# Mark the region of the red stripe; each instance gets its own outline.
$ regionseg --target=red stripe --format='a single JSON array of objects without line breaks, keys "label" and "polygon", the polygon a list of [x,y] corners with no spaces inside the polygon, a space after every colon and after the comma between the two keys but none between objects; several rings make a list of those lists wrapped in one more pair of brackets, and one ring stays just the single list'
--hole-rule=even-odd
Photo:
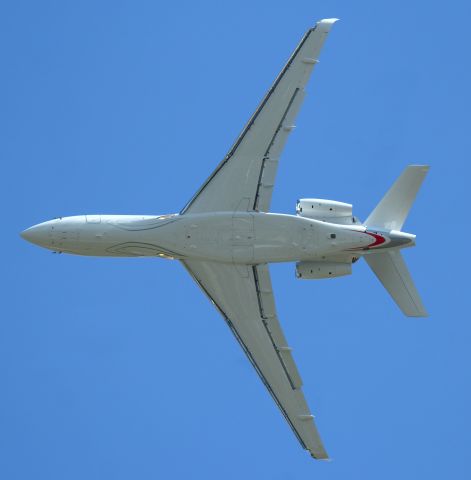
[{"label": "red stripe", "polygon": [[371,236],[376,240],[367,247],[367,248],[371,248],[382,244],[386,241],[384,237],[380,235],[366,231],[363,233],[365,233]]}]

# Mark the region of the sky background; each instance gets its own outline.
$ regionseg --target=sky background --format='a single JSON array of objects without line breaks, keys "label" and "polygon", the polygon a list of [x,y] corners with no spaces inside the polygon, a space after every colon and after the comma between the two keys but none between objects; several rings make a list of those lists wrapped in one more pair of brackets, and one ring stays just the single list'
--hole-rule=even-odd
[{"label": "sky background", "polygon": [[[0,333],[0,478],[48,480],[197,478],[210,479],[419,479],[470,479],[471,334],[469,280],[470,90],[470,4],[466,1],[246,1],[229,2],[87,1],[16,1],[0,5],[0,133],[2,228],[2,257]],[[321,197],[353,203],[354,213],[363,220],[408,163],[428,163],[432,167],[404,229],[417,235],[417,247],[403,253],[431,316],[427,319],[404,318],[362,260],[354,265],[353,276],[324,281],[296,281],[293,263],[271,266],[279,316],[303,377],[304,389],[332,462],[315,462],[303,451],[221,318],[178,262],[153,259],[107,259],[54,255],[20,239],[20,230],[53,217],[88,213],[157,214],[178,212],[223,157],[307,28],[323,17],[340,17],[329,37],[308,88],[306,100],[281,161],[271,210],[293,214],[297,197]]]}]

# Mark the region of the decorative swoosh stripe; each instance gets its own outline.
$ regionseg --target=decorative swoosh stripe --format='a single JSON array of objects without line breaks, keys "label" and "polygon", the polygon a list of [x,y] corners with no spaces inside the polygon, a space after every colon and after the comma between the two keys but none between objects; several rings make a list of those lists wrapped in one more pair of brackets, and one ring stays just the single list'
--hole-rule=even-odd
[{"label": "decorative swoosh stripe", "polygon": [[381,235],[366,231],[364,233],[373,237],[375,240],[374,242],[370,244],[366,247],[367,249],[375,247],[380,245],[386,242],[386,239],[382,236]]}]

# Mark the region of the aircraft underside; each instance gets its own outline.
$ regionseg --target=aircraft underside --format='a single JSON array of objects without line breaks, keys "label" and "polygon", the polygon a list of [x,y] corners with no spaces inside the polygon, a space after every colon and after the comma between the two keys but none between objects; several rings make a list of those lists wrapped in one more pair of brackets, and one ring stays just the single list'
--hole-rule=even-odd
[{"label": "aircraft underside", "polygon": [[303,447],[316,459],[328,458],[302,390],[302,380],[277,315],[268,264],[275,262],[296,262],[296,278],[308,280],[337,277],[350,274],[354,262],[362,256],[405,315],[423,317],[427,314],[400,252],[402,248],[415,245],[415,236],[401,231],[418,190],[428,170],[428,166],[408,166],[363,224],[352,214],[352,205],[323,199],[299,199],[295,215],[269,213],[278,164],[287,138],[294,129],[296,118],[304,97],[306,85],[319,57],[321,48],[336,19],[324,19],[307,31],[279,75],[227,154],[179,214],[157,216],[86,215],[59,218],[36,225],[22,232],[24,239],[55,252],[102,257],[160,257],[180,260],[190,275],[220,313]]},{"label": "aircraft underside", "polygon": [[[208,260],[221,262],[243,264],[255,264],[277,262],[321,261],[333,257],[343,258],[350,262],[359,255],[381,248],[376,238],[362,225],[340,225],[291,215],[244,212],[231,213],[215,212],[210,214],[149,216],[90,215],[58,218],[26,230],[22,235],[31,241],[56,252],[92,256],[135,257],[153,257]],[[413,237],[403,233],[399,247],[413,243]],[[377,234],[389,241],[388,232]]]}]

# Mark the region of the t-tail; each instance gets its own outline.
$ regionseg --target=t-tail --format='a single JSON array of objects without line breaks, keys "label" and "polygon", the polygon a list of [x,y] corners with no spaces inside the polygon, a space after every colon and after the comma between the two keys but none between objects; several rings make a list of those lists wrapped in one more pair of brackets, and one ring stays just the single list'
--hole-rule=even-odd
[{"label": "t-tail", "polygon": [[[364,256],[366,261],[382,284],[405,315],[413,317],[424,317],[428,315],[399,249],[393,249],[388,251],[371,253]],[[389,190],[364,223],[370,231],[375,229],[400,232],[419,189],[430,167],[423,165],[412,165],[407,167]]]}]

